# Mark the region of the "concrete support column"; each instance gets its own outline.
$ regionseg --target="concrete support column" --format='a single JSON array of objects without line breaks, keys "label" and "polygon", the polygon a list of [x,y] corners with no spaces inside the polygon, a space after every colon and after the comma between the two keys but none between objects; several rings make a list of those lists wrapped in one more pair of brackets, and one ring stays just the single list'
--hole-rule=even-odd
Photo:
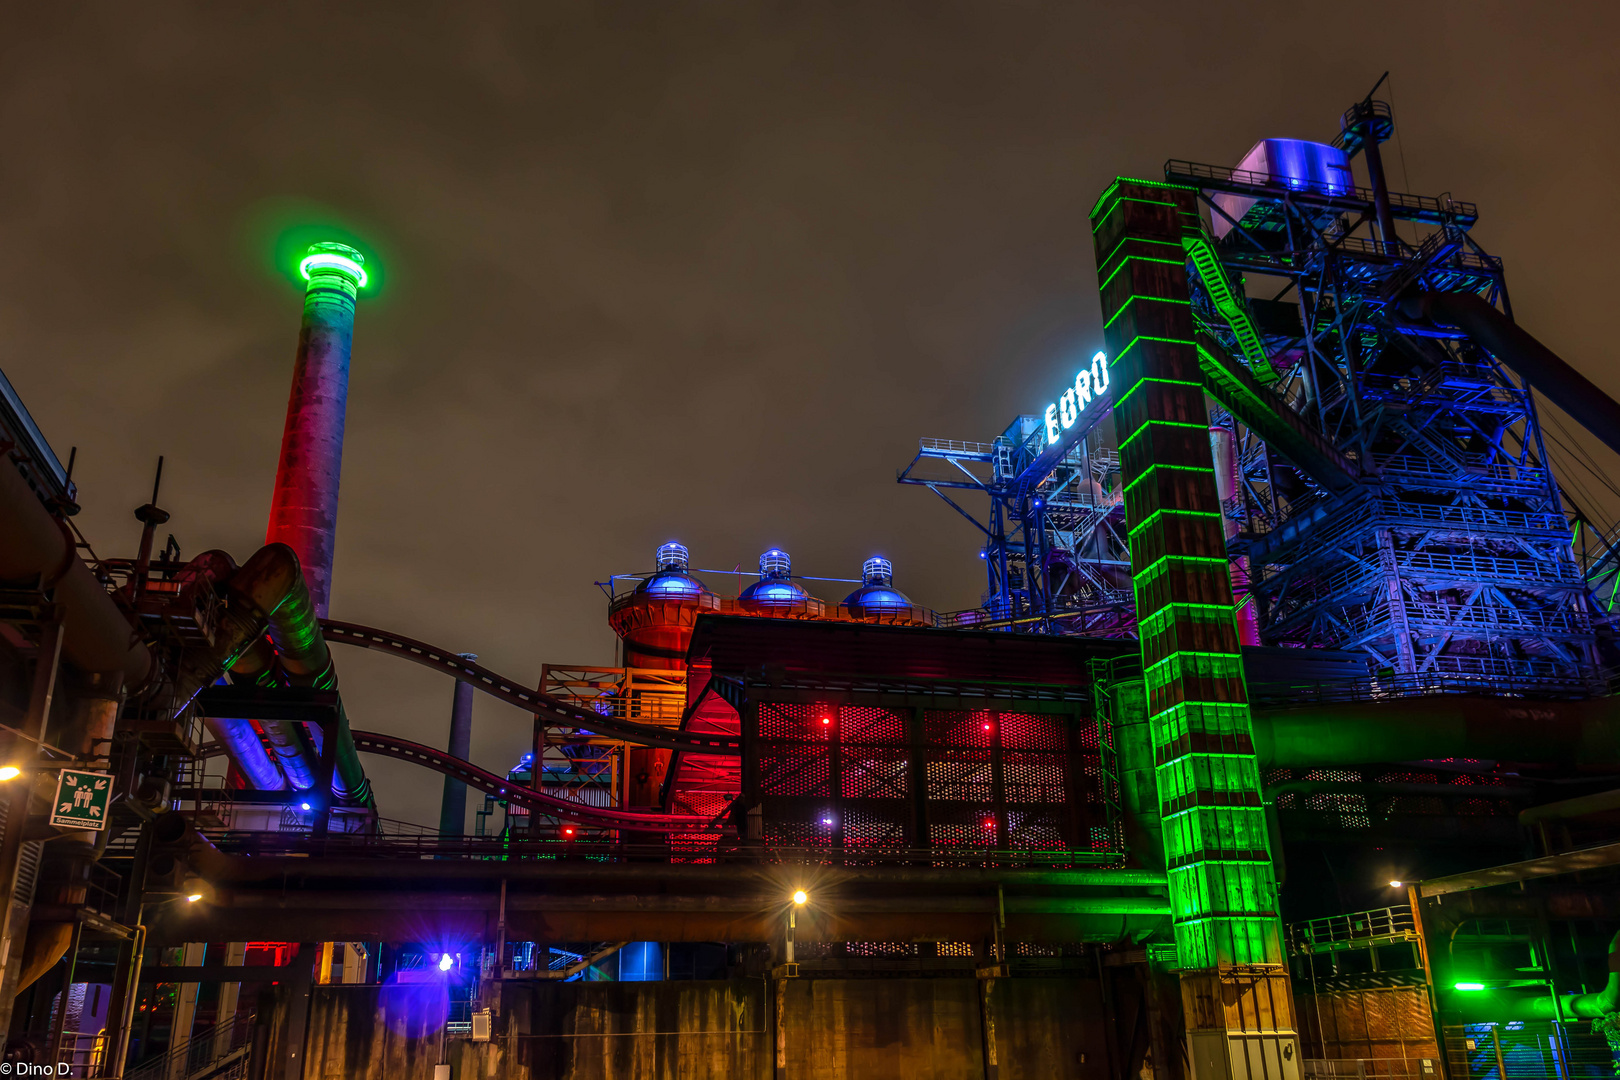
[{"label": "concrete support column", "polygon": [[[171,1052],[189,1043],[194,1025],[197,1001],[201,983],[183,983],[178,988],[174,1013],[170,1031],[169,1046]],[[183,946],[181,964],[187,966],[202,966],[205,960],[206,943],[187,943]],[[169,1059],[169,1080],[180,1080],[187,1075],[191,1054],[187,1053]]]},{"label": "concrete support column", "polygon": [[783,1080],[787,1073],[786,998],[787,979],[779,977],[771,980],[774,998],[774,1057],[773,1077],[777,1080]]},{"label": "concrete support column", "polygon": [[286,1055],[282,1071],[282,1080],[303,1080],[305,1073],[306,1045],[313,987],[314,967],[317,959],[318,942],[300,942],[298,955],[293,959],[293,970],[288,983],[286,1033],[285,1039]]},{"label": "concrete support column", "polygon": [[[216,1024],[212,1056],[217,1059],[229,1051],[240,992],[241,983],[224,983],[220,986],[218,1004],[216,1010]],[[226,966],[244,966],[246,942],[233,942],[226,945],[224,962]]]},{"label": "concrete support column", "polygon": [[1114,404],[1152,746],[1194,1080],[1273,1077],[1297,1074],[1298,1059],[1278,917],[1276,891],[1249,715],[1190,298],[1183,231],[1201,228],[1195,191],[1155,182],[1119,179],[1103,193],[1091,215],[1112,379],[1119,389]]},{"label": "concrete support column", "polygon": [[979,979],[985,1080],[999,1080],[999,1069],[998,1048],[993,1007],[993,989],[996,981],[994,977]]},{"label": "concrete support column", "polygon": [[[450,729],[447,749],[449,754],[462,760],[470,760],[474,691],[471,684],[458,680],[454,685]],[[465,820],[467,789],[464,781],[445,776],[441,808],[440,835],[462,836],[466,830]],[[469,661],[477,661],[477,654],[463,653],[460,658]]]},{"label": "concrete support column", "polygon": [[367,283],[363,256],[352,248],[334,242],[311,246],[300,268],[307,282],[303,317],[266,540],[288,544],[298,556],[318,617],[327,616],[334,550],[353,325],[358,289]]}]

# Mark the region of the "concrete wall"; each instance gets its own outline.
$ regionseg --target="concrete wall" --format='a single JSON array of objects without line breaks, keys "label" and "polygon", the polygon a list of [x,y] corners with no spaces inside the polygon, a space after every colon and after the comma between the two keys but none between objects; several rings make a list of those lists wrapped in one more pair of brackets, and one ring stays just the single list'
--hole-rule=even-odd
[{"label": "concrete wall", "polygon": [[[774,1058],[774,1006],[763,979],[650,983],[507,984],[503,989],[504,1033],[487,1045],[453,1038],[445,1045],[455,1080],[669,1080],[697,1076],[729,1080],[770,1080]],[[814,979],[787,981],[784,1017],[789,1080],[899,1080],[980,1080],[984,1073],[984,1036],[978,983],[970,978]],[[1109,1075],[1102,1003],[1095,981],[1029,978],[996,980],[991,996],[1001,1080],[1059,1077],[1102,1080]],[[439,1052],[438,1035],[412,1030],[374,987],[317,987],[311,1009],[305,1080],[431,1080]],[[283,1077],[286,1025],[280,1022],[269,1074]]]}]

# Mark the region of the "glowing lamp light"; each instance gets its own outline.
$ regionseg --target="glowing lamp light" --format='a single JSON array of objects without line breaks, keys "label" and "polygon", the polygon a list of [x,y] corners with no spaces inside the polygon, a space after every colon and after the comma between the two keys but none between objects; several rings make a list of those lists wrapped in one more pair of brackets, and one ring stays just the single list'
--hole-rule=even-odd
[{"label": "glowing lamp light", "polygon": [[571,837],[575,834],[575,830],[573,826],[565,826],[563,830],[564,835]]},{"label": "glowing lamp light", "polygon": [[824,817],[822,820],[822,824],[830,826],[833,824],[833,819],[830,817]]},{"label": "glowing lamp light", "polygon": [[438,967],[441,972],[448,972],[455,963],[450,953],[445,953],[439,958]]},{"label": "glowing lamp light", "polygon": [[358,288],[365,288],[369,279],[363,264],[363,257],[351,248],[344,248],[349,254],[334,250],[316,250],[305,256],[299,265],[299,272],[304,280],[309,281],[313,272],[323,270],[334,270],[353,278]]},{"label": "glowing lamp light", "polygon": [[984,822],[984,828],[989,829],[993,829],[995,826],[995,822],[993,818],[987,818]]},{"label": "glowing lamp light", "polygon": [[991,731],[991,723],[983,723],[983,730],[987,732]]},{"label": "glowing lamp light", "polygon": [[193,893],[186,896],[185,899],[188,903],[194,903],[199,901],[203,898],[201,893]]},{"label": "glowing lamp light", "polygon": [[21,770],[15,766],[5,766],[0,768],[0,782],[9,781],[20,775]]},{"label": "glowing lamp light", "polygon": [[1390,880],[1388,884],[1392,888],[1396,888],[1396,889],[1404,887],[1405,883],[1400,880]]},{"label": "glowing lamp light", "polygon": [[807,903],[808,899],[808,895],[804,890],[800,889],[795,891],[792,895],[792,900],[795,905],[801,906]]},{"label": "glowing lamp light", "polygon": [[831,725],[831,717],[822,717],[822,725]]},{"label": "glowing lamp light", "polygon": [[1486,990],[1484,983],[1470,982],[1459,982],[1453,985],[1455,990],[1465,992],[1476,992]]},{"label": "glowing lamp light", "polygon": [[300,803],[302,810],[307,811],[311,809],[311,804],[307,802]]}]

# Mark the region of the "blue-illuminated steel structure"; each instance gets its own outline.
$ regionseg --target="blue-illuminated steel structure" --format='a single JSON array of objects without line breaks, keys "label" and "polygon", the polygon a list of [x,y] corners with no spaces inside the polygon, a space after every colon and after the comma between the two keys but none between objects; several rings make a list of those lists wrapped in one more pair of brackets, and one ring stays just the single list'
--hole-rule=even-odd
[{"label": "blue-illuminated steel structure", "polygon": [[[1128,636],[1134,632],[1134,612],[1117,452],[1113,450],[1105,402],[1051,442],[1045,417],[1022,415],[991,443],[922,439],[913,461],[897,475],[900,482],[929,488],[980,531],[988,581],[981,609],[957,614],[956,625],[1005,626],[1029,632],[1074,633],[1106,637]],[[988,510],[982,519],[957,500],[976,492],[988,497]]]},{"label": "blue-illuminated steel structure", "polygon": [[1243,310],[1264,345],[1265,366],[1253,365],[1269,411],[1291,415],[1327,442],[1356,483],[1349,485],[1258,432],[1232,400],[1215,422],[1235,431],[1243,484],[1222,510],[1239,524],[1229,552],[1248,564],[1264,642],[1363,651],[1377,674],[1435,683],[1578,693],[1596,685],[1598,658],[1589,592],[1571,546],[1571,515],[1550,468],[1533,395],[1526,380],[1458,330],[1416,322],[1403,314],[1402,298],[1425,292],[1474,294],[1510,313],[1501,261],[1485,252],[1468,232],[1478,217],[1473,204],[1390,193],[1374,152],[1394,129],[1387,105],[1364,100],[1345,113],[1335,147],[1367,160],[1371,187],[1329,190],[1278,176],[1170,161],[1166,180],[1197,189],[1220,238],[1189,237],[1189,252],[1207,242],[1218,264],[1197,266],[1193,308],[1216,368],[1244,355],[1239,329],[1217,301],[1221,289],[1265,290],[1270,299],[1244,298]]},{"label": "blue-illuminated steel structure", "polygon": [[[1479,216],[1473,203],[1389,191],[1378,148],[1394,131],[1390,107],[1369,97],[1349,108],[1331,145],[1266,139],[1243,162],[1282,172],[1169,161],[1166,183],[1197,192],[1200,213],[1182,225],[1218,477],[1240,617],[1264,644],[1355,650],[1367,656],[1371,678],[1435,688],[1584,695],[1600,686],[1599,638],[1609,619],[1589,585],[1595,574],[1613,591],[1617,555],[1600,526],[1585,560],[1571,546],[1579,513],[1552,475],[1526,363],[1459,327],[1415,314],[1440,296],[1466,297],[1505,325],[1512,317],[1502,266],[1469,233]],[[929,487],[982,531],[989,583],[981,622],[1047,632],[1119,635],[1135,632],[1112,428],[1097,409],[1085,430],[1049,447],[1042,417],[1022,416],[991,444],[925,440],[899,481]],[[975,490],[989,497],[989,513],[982,521],[958,501]],[[1360,158],[1368,186],[1348,173]]]}]

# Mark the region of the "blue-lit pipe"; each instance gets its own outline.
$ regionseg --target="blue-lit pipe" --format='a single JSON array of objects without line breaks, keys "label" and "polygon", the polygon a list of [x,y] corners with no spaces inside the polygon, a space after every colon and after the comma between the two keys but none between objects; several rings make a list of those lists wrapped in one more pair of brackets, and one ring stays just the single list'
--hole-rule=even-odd
[{"label": "blue-lit pipe", "polygon": [[230,757],[255,790],[280,791],[287,788],[288,782],[282,771],[265,750],[251,721],[244,719],[210,717],[205,719],[206,726],[225,747]]}]

